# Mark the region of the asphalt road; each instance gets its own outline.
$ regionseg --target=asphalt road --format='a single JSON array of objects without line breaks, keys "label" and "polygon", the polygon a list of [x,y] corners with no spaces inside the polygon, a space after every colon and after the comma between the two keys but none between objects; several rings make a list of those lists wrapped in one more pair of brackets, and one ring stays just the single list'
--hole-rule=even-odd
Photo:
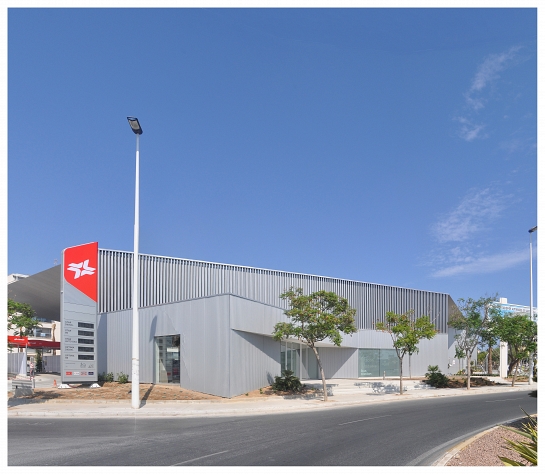
[{"label": "asphalt road", "polygon": [[455,397],[433,398],[350,407],[319,411],[255,416],[204,418],[130,418],[60,419],[8,418],[8,466],[172,466],[208,466],[270,466],[277,465],[300,466],[346,466],[350,465],[375,466],[428,465],[456,444],[478,432],[500,423],[523,416],[520,406],[530,413],[537,413],[537,398],[530,391]]}]

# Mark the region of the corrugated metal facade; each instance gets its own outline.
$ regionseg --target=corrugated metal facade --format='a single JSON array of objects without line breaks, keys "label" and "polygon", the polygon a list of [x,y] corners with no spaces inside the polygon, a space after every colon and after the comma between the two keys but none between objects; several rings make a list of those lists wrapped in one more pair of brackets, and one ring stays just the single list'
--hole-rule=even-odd
[{"label": "corrugated metal facade", "polygon": [[[357,309],[356,322],[358,329],[372,329],[377,321],[382,321],[387,311],[401,313],[413,309],[416,315],[426,314],[431,316],[439,332],[446,334],[448,315],[454,303],[448,294],[395,287],[369,283],[296,273],[149,255],[140,255],[140,308],[223,294],[231,294],[281,308],[287,308],[287,303],[278,296],[291,287],[301,287],[305,293],[321,290],[332,291],[348,299],[350,305]],[[99,313],[118,311],[131,308],[132,268],[133,253],[100,249],[99,254]]]},{"label": "corrugated metal facade", "polygon": [[[300,287],[306,292],[324,289],[344,296],[357,311],[358,333],[343,337],[342,348],[336,348],[328,344],[320,344],[319,351],[327,378],[358,378],[358,348],[393,348],[390,335],[372,330],[376,321],[382,319],[387,311],[403,312],[413,308],[417,314],[431,314],[440,333],[433,340],[419,343],[420,352],[412,357],[412,375],[423,375],[430,364],[437,365],[446,373],[452,338],[446,334],[449,309],[453,303],[449,295],[325,277],[181,259],[140,255],[140,382],[145,383],[156,382],[155,337],[180,334],[180,385],[184,388],[226,397],[233,397],[270,384],[276,375],[280,375],[280,344],[270,337],[275,323],[288,320],[283,312],[287,304],[278,296],[291,286]],[[107,250],[99,250],[99,316],[97,333],[99,350],[97,363],[99,372],[130,373],[132,320],[131,299],[132,253]],[[317,362],[305,346],[301,346],[300,376],[315,378]],[[408,374],[408,360],[404,369]]]}]

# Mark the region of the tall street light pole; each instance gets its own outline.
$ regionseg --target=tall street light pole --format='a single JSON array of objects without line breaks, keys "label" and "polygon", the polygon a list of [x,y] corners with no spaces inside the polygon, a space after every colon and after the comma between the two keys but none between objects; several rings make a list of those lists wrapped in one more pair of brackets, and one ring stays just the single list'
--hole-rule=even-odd
[{"label": "tall street light pole", "polygon": [[[533,262],[532,247],[532,233],[537,230],[537,225],[528,231],[530,235],[530,317],[531,321],[534,321],[533,312],[533,281],[532,266]],[[532,384],[533,380],[534,365],[533,362],[534,355],[535,354],[531,353],[529,363],[529,373],[528,384]]]},{"label": "tall street light pole", "polygon": [[141,127],[137,118],[133,117],[127,117],[130,127],[136,135],[136,168],[135,191],[135,211],[134,234],[133,276],[132,297],[132,309],[133,313],[132,326],[132,344],[131,403],[132,408],[139,409],[140,405],[139,378],[139,320],[138,316],[139,294],[138,290],[139,276],[139,256],[138,252],[139,236],[139,137],[143,132]]}]

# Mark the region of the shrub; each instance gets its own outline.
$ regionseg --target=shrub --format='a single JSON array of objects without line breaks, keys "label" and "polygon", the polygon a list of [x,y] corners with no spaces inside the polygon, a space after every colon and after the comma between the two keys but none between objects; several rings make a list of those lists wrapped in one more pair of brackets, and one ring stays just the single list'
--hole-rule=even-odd
[{"label": "shrub", "polygon": [[98,375],[98,381],[101,382],[112,382],[114,381],[114,377],[112,372],[107,373],[103,372]]},{"label": "shrub", "polygon": [[428,366],[428,372],[425,374],[426,380],[423,381],[434,387],[439,388],[443,388],[448,387],[449,378],[445,375],[439,370],[438,366],[432,366]]},{"label": "shrub", "polygon": [[128,382],[129,379],[127,374],[124,374],[122,371],[120,374],[119,372],[117,379],[118,377],[118,383],[124,384]]},{"label": "shrub", "polygon": [[275,382],[271,386],[272,390],[277,391],[298,392],[302,391],[303,387],[298,377],[293,375],[293,371],[286,370],[282,372],[283,377],[275,376]]}]

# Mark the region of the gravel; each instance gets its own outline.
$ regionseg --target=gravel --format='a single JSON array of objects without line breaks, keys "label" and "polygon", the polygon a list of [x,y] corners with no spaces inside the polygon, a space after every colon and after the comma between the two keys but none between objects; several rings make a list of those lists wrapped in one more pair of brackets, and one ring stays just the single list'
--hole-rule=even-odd
[{"label": "gravel", "polygon": [[[506,438],[513,441],[522,441],[529,442],[528,438],[519,435],[500,426],[489,431],[465,447],[452,457],[445,465],[448,466],[503,466],[502,462],[497,456],[501,456],[527,463],[526,461],[515,452],[507,448]],[[524,418],[515,422],[510,423],[506,426],[509,426],[520,429],[523,423],[527,423]]]}]

